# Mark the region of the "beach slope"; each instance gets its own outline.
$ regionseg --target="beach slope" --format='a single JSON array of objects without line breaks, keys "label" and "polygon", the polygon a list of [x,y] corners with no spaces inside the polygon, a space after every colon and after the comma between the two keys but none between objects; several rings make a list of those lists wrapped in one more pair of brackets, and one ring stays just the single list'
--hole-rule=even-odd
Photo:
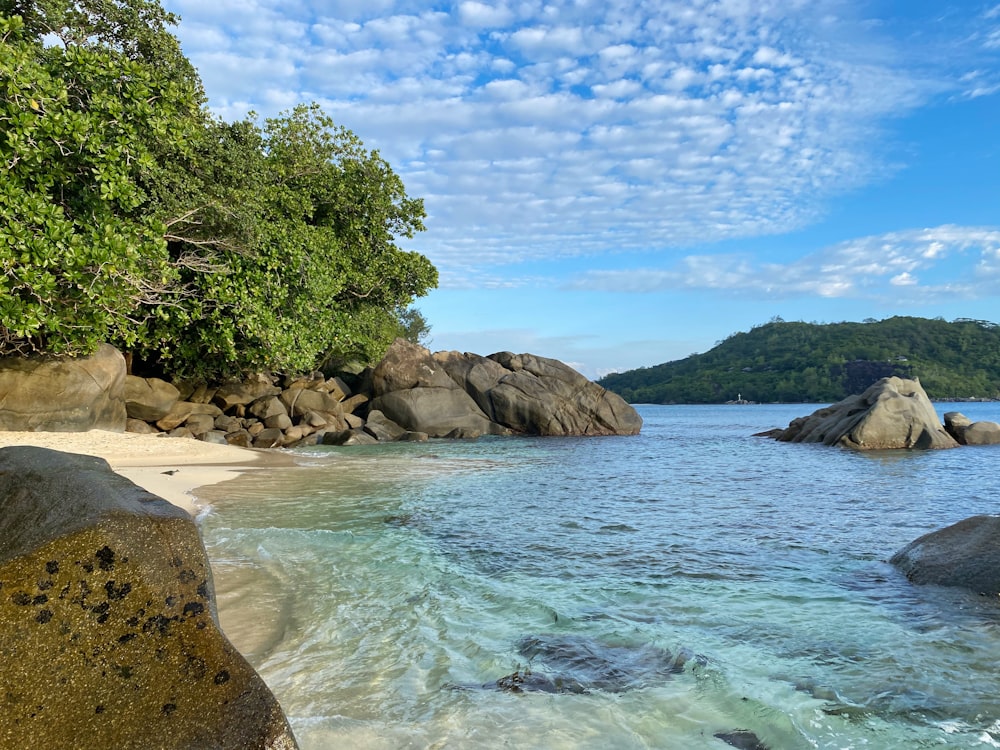
[{"label": "beach slope", "polygon": [[234,478],[244,471],[290,462],[288,458],[276,453],[208,443],[191,439],[173,438],[163,436],[93,430],[86,432],[0,432],[0,448],[15,445],[32,445],[67,452],[101,457],[107,461],[113,470],[152,493],[196,515],[199,509],[191,493],[197,487],[214,484]]}]

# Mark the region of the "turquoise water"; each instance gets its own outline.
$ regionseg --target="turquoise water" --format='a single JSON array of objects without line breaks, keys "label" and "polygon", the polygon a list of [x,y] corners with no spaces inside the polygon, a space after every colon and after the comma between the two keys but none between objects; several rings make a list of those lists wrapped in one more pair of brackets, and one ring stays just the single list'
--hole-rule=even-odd
[{"label": "turquoise water", "polygon": [[[1000,748],[1000,603],[963,592],[911,585],[885,561],[896,549],[927,532],[978,513],[1000,513],[999,447],[871,455],[818,446],[780,444],[750,435],[813,411],[815,406],[643,406],[644,432],[636,438],[504,439],[297,451],[298,467],[257,471],[203,492],[211,507],[201,524],[216,576],[223,625],[279,697],[304,750],[332,748],[729,748],[716,734],[746,730],[771,748]],[[973,419],[1000,420],[1000,404],[939,405],[939,413],[957,408]],[[495,687],[522,680],[561,692],[508,692]]]}]

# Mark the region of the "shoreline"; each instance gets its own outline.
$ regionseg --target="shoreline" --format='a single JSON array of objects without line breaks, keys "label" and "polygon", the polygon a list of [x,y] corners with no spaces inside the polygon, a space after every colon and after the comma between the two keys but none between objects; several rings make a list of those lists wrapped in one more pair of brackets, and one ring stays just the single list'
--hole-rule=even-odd
[{"label": "shoreline", "polygon": [[0,432],[0,448],[20,445],[35,446],[71,453],[95,456],[105,459],[113,470],[146,490],[183,509],[195,518],[202,509],[193,493],[196,489],[230,480],[248,471],[276,466],[294,465],[292,457],[270,451],[219,445],[191,439],[92,430],[87,432]]}]

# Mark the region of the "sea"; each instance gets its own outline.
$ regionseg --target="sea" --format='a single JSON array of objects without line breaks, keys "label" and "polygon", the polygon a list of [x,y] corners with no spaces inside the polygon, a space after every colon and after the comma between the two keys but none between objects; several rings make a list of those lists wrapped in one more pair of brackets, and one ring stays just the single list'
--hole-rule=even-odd
[{"label": "sea", "polygon": [[[1000,446],[934,451],[859,452],[817,445],[784,444],[752,435],[815,411],[817,406],[800,405],[638,406],[645,423],[640,436],[596,438],[503,438],[295,450],[295,466],[255,470],[199,492],[201,530],[212,563],[222,625],[279,699],[303,750],[433,748],[639,749],[819,749],[1000,748],[1000,601],[960,590],[912,585],[886,560],[915,538],[973,515],[1000,513]],[[935,404],[939,413],[960,410],[973,420],[1000,421],[1000,403]]]}]

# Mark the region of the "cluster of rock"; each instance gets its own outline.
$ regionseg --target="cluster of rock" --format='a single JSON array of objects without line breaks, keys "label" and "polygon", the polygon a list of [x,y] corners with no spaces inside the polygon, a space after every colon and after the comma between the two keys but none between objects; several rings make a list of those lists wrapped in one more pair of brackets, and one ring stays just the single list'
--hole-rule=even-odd
[{"label": "cluster of rock", "polygon": [[486,357],[467,353],[441,352],[431,355],[427,349],[398,339],[372,373],[372,408],[407,429],[425,432],[432,437],[475,437],[485,434],[513,434],[555,436],[635,435],[639,433],[643,421],[636,411],[620,397],[599,386],[560,361],[528,354],[497,353]]},{"label": "cluster of rock", "polygon": [[[864,450],[878,449],[949,448],[961,445],[983,445],[1000,444],[1000,425],[992,422],[972,422],[959,412],[945,413],[943,425],[918,381],[889,377],[877,382],[861,394],[792,421],[788,427],[758,434],[782,441],[822,443]],[[897,552],[889,560],[914,583],[957,587],[993,597],[1000,595],[1000,516],[976,516],[921,537]]]},{"label": "cluster of rock", "polygon": [[0,639],[4,655],[0,671],[0,690],[4,696],[4,717],[0,725],[0,747],[7,748],[252,748],[292,750],[298,746],[279,703],[260,677],[224,636],[217,621],[209,561],[192,517],[113,472],[104,460],[33,447],[0,448]]},{"label": "cluster of rock", "polygon": [[318,373],[307,377],[259,376],[251,381],[213,386],[126,375],[124,357],[108,345],[86,359],[15,359],[0,361],[0,430],[84,431],[89,429],[157,433],[254,448],[291,447],[306,444],[354,444],[435,438],[472,438],[487,435],[637,435],[643,422],[631,406],[561,362],[528,354],[499,353],[490,356],[430,351],[398,339],[377,367],[325,377]]},{"label": "cluster of rock", "polygon": [[205,441],[242,447],[268,448],[292,446],[321,439],[328,434],[338,435],[363,427],[364,421],[352,413],[369,400],[367,396],[353,394],[341,377],[325,378],[318,374],[312,377],[288,378],[261,376],[254,380],[215,387],[186,383],[172,384],[160,379],[126,376],[124,398],[127,417],[126,430],[145,434],[161,432],[173,437],[197,438]]},{"label": "cluster of rock", "polygon": [[785,442],[818,443],[848,447],[861,450],[907,449],[935,449],[956,447],[959,443],[944,428],[933,406],[918,380],[889,377],[878,381],[859,395],[853,395],[833,405],[792,421],[787,428],[773,430],[758,434]]},{"label": "cluster of rock", "polygon": [[959,412],[946,412],[944,416],[944,428],[960,445],[971,445],[975,446],[1000,444],[1000,424],[989,421],[979,421],[974,423],[967,417]]}]

